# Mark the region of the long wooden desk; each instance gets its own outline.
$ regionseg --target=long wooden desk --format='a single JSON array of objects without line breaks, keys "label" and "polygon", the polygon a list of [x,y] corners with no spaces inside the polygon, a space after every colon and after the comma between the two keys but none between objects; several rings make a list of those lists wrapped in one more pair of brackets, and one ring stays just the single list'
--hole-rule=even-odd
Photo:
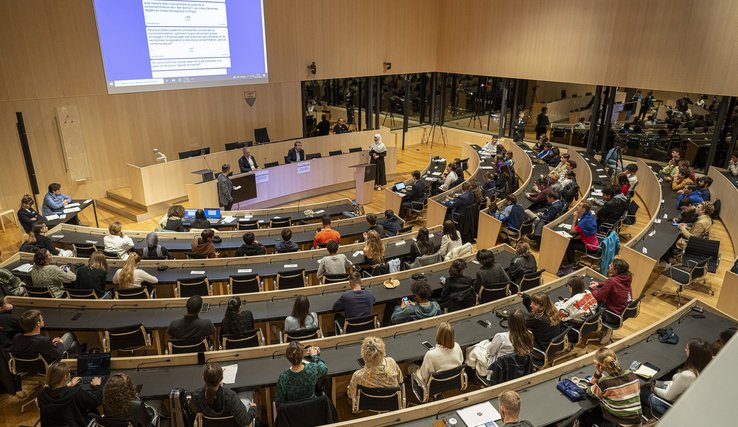
[{"label": "long wooden desk", "polygon": [[[219,171],[221,164],[230,163],[234,171],[238,171],[238,160],[242,155],[242,150],[218,151],[207,155],[142,166],[128,164],[128,172],[133,201],[144,206],[150,206],[176,199],[180,199],[186,196],[185,184],[194,184],[200,179],[198,175],[192,174],[193,171],[208,169]],[[330,151],[340,150],[347,153],[350,148],[361,147],[367,150],[375,133],[379,133],[388,143],[392,138],[388,127],[375,130],[301,139],[306,154],[320,153],[326,158]],[[267,162],[278,161],[282,164],[289,149],[293,147],[295,139],[249,147],[259,166]],[[389,155],[386,161],[388,174],[395,173],[395,163]],[[177,153],[168,153],[173,158]]]}]

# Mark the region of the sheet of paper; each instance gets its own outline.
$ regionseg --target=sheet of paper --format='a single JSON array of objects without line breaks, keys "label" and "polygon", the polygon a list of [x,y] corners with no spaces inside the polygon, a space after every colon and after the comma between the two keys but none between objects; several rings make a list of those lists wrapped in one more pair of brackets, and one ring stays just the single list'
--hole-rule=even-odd
[{"label": "sheet of paper", "polygon": [[79,212],[81,209],[78,207],[74,207],[70,208],[67,208],[62,211],[65,213],[65,214]]},{"label": "sheet of paper", "polygon": [[432,175],[437,176],[439,176],[443,173],[439,172],[433,172]]},{"label": "sheet of paper", "polygon": [[92,199],[87,199],[82,203],[86,204],[90,204],[88,203],[92,202]]},{"label": "sheet of paper", "polygon": [[28,263],[25,263],[13,269],[13,271],[16,271],[28,273],[32,270],[32,264]]},{"label": "sheet of paper", "polygon": [[90,244],[96,244],[99,243],[95,240],[85,240],[85,243]]},{"label": "sheet of paper", "polygon": [[64,235],[62,234],[54,234],[56,235],[52,235],[51,238],[59,239],[63,239],[64,237]]},{"label": "sheet of paper", "polygon": [[355,251],[352,256],[355,257],[360,256],[358,255],[362,255],[364,254],[362,250],[357,250],[359,251]]},{"label": "sheet of paper", "polygon": [[572,238],[573,236],[567,232],[562,230],[558,230],[557,233],[567,238]]},{"label": "sheet of paper", "polygon": [[80,204],[77,202],[73,203],[71,203],[66,205],[66,208],[69,208],[80,207]]},{"label": "sheet of paper", "polygon": [[605,170],[601,168],[597,168],[596,170],[597,172],[601,172]]},{"label": "sheet of paper", "polygon": [[404,239],[403,241],[399,241],[395,243],[395,246],[400,246],[405,244],[405,243]]},{"label": "sheet of paper", "polygon": [[251,273],[252,271],[252,269],[238,269],[238,273]]},{"label": "sheet of paper", "polygon": [[190,274],[195,275],[200,275],[205,274],[205,271],[201,270],[194,270],[190,271]]},{"label": "sheet of paper", "polygon": [[639,368],[634,372],[635,374],[644,378],[652,378],[657,372],[657,371],[649,367],[644,364],[641,364]]},{"label": "sheet of paper", "polygon": [[50,221],[55,220],[60,218],[60,216],[56,214],[54,214],[46,216],[46,219]]},{"label": "sheet of paper", "polygon": [[285,263],[284,268],[294,268],[298,267],[298,264],[286,264]]},{"label": "sheet of paper", "polygon": [[239,190],[243,187],[241,186],[237,186],[233,187],[233,190]]},{"label": "sheet of paper", "polygon": [[567,230],[571,230],[571,224],[565,223],[563,223],[559,225],[559,227]]},{"label": "sheet of paper", "polygon": [[606,178],[609,176],[605,175],[598,175],[599,178]]},{"label": "sheet of paper", "polygon": [[238,364],[234,364],[232,365],[222,366],[223,372],[223,382],[226,384],[233,384],[236,382],[236,378],[238,370]]},{"label": "sheet of paper", "polygon": [[324,209],[320,209],[322,210],[314,211],[314,214],[320,214],[325,213],[325,210]]}]

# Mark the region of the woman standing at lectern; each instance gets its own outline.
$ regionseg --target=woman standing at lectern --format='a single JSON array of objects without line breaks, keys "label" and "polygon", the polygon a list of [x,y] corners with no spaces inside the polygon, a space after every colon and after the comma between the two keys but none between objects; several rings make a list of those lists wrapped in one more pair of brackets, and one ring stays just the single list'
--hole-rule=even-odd
[{"label": "woman standing at lectern", "polygon": [[375,190],[381,190],[383,185],[386,185],[386,174],[385,161],[384,159],[387,154],[387,149],[385,145],[382,141],[382,138],[380,134],[375,134],[373,143],[370,147],[370,162],[376,165]]}]

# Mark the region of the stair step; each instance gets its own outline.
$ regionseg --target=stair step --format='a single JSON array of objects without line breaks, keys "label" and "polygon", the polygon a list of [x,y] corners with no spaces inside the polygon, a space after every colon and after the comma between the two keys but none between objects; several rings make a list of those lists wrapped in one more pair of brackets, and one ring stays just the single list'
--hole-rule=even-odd
[{"label": "stair step", "polygon": [[97,207],[104,209],[118,216],[126,218],[136,222],[143,221],[151,217],[151,213],[138,207],[123,203],[116,199],[112,199],[107,197],[96,199]]},{"label": "stair step", "polygon": [[147,207],[136,202],[132,200],[131,190],[130,187],[123,187],[119,188],[106,191],[106,198],[113,200],[125,205],[131,206],[143,211],[147,211]]}]

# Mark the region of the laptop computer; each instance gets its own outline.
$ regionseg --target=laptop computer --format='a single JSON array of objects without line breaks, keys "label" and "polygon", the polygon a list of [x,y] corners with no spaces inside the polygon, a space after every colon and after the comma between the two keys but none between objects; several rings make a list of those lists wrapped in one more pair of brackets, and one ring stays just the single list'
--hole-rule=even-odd
[{"label": "laptop computer", "polygon": [[194,219],[196,215],[197,209],[186,209],[184,219]]},{"label": "laptop computer", "polygon": [[221,218],[221,210],[218,208],[207,208],[205,209],[204,210],[206,219],[212,224],[214,224],[220,222]]},{"label": "laptop computer", "polygon": [[398,182],[393,186],[395,187],[395,191],[400,191],[406,188],[406,186],[404,182]]},{"label": "laptop computer", "polygon": [[111,358],[111,353],[80,353],[77,357],[77,376],[81,378],[81,384],[89,384],[94,377],[101,377],[103,383],[110,376]]}]

